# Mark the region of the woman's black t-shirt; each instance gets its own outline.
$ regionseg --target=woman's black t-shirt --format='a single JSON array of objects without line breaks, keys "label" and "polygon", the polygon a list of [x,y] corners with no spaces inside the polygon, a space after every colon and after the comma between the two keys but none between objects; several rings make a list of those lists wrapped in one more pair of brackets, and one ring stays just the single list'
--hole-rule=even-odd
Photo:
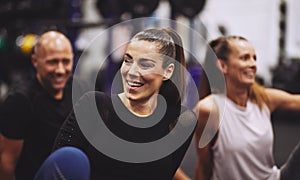
[{"label": "woman's black t-shirt", "polygon": [[[182,106],[177,106],[164,108],[163,103],[159,98],[158,105],[153,114],[147,117],[138,117],[131,113],[123,104],[117,95],[109,96],[100,92],[91,92],[84,95],[75,106],[73,110],[68,117],[57,136],[54,148],[55,149],[65,146],[74,146],[82,150],[86,153],[90,161],[91,167],[91,179],[120,180],[149,179],[165,180],[172,179],[183,158],[186,151],[190,144],[197,121],[195,114]],[[144,151],[145,159],[152,157],[154,153],[160,152],[160,148],[170,147],[171,150],[169,154],[159,159],[136,162],[133,160],[129,162],[125,160],[110,157],[97,148],[99,145],[91,144],[94,142],[101,144],[101,140],[109,144],[111,139],[113,145],[113,138],[102,135],[101,139],[99,133],[102,129],[97,127],[100,124],[99,121],[103,121],[107,129],[120,139],[133,143],[147,143],[159,140],[169,134],[177,123],[180,123],[183,128],[187,128],[183,131],[189,131],[188,135],[177,149],[173,149],[173,142],[167,142],[161,147],[154,146]],[[135,153],[142,153],[140,152],[123,152],[127,149],[119,146],[112,146],[111,151],[118,152],[121,154],[129,154],[129,158],[135,159]],[[94,115],[93,106],[96,106],[97,112],[100,116],[98,117]],[[178,118],[184,113],[184,117]],[[146,122],[139,125],[138,122]],[[158,121],[152,124],[152,121]],[[131,122],[135,122],[134,126]],[[162,149],[164,152],[166,149]]]}]

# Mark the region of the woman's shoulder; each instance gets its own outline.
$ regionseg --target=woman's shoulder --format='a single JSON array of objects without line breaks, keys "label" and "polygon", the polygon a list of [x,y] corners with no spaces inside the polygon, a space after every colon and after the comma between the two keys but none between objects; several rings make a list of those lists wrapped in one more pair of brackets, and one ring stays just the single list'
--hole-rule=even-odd
[{"label": "woman's shoulder", "polygon": [[217,110],[216,105],[215,99],[215,95],[210,95],[206,97],[199,101],[196,105],[194,109],[194,112],[198,113],[197,114],[201,112],[203,114],[209,114],[213,111]]},{"label": "woman's shoulder", "polygon": [[292,94],[282,90],[278,89],[270,88],[266,88],[265,91],[267,95],[268,99],[267,104],[271,112],[272,112],[276,109],[289,110],[295,110],[295,111],[299,110],[299,102],[300,96],[295,94]]},{"label": "woman's shoulder", "polygon": [[102,108],[111,104],[111,96],[103,92],[95,91],[89,91],[85,93],[79,98],[79,99],[76,103],[74,107],[77,108],[84,109],[88,110],[89,108],[90,110],[94,108],[91,107],[96,107],[101,109]]},{"label": "woman's shoulder", "polygon": [[[212,129],[216,129],[218,127],[219,123],[218,117],[219,115],[219,111],[216,98],[220,97],[219,96],[220,95],[210,95],[204,98],[205,99],[200,100],[194,109],[194,111],[197,115],[198,119],[198,125],[202,131],[204,127],[208,126],[207,125],[211,126]],[[208,123],[209,120],[211,120],[211,123]],[[222,99],[222,95],[220,96]]]},{"label": "woman's shoulder", "polygon": [[111,99],[111,96],[103,92],[97,91],[89,91],[85,93],[84,93],[79,100],[80,101],[86,100],[88,99],[92,100],[90,99],[95,99],[97,101],[101,100],[102,101],[106,101]]}]

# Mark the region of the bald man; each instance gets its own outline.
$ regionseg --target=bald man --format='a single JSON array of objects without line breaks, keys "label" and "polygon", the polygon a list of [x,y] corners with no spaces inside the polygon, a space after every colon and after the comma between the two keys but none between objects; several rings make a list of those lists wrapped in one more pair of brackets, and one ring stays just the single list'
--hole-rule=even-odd
[{"label": "bald man", "polygon": [[13,179],[14,174],[16,180],[32,180],[35,174],[45,159],[50,155],[55,138],[59,129],[72,107],[72,79],[73,55],[71,43],[63,34],[55,31],[50,31],[43,34],[38,40],[34,48],[34,53],[32,56],[32,63],[36,70],[36,76],[27,87],[21,87],[12,90],[4,103],[3,108],[0,109],[0,131],[3,135],[0,147],[0,180]]}]

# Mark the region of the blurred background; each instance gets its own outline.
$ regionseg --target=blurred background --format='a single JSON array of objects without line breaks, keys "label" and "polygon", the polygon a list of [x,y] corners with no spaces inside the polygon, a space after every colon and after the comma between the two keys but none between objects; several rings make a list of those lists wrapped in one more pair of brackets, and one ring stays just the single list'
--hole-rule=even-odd
[{"label": "blurred background", "polygon": [[[71,40],[74,50],[75,57],[74,70],[80,58],[81,67],[78,71],[88,80],[94,72],[98,73],[95,88],[102,91],[110,92],[113,78],[120,65],[124,48],[122,43],[128,41],[133,34],[142,29],[149,27],[167,26],[160,23],[159,18],[171,19],[193,29],[194,33],[185,28],[176,27],[171,23],[166,25],[176,29],[184,39],[184,46],[188,48],[188,69],[194,82],[198,85],[201,74],[201,63],[204,59],[206,42],[221,35],[238,35],[246,37],[254,45],[258,58],[258,80],[267,87],[280,88],[292,93],[300,93],[300,22],[297,18],[300,14],[300,0],[255,0],[249,1],[239,0],[113,0],[0,0],[0,105],[5,98],[10,87],[21,82],[26,82],[34,73],[31,63],[30,57],[34,43],[40,34],[49,30],[57,30],[63,32]],[[276,163],[280,166],[284,162],[292,149],[300,139],[300,113],[274,112],[273,119],[275,138],[275,143],[274,147]],[[195,160],[194,143],[183,161],[182,167],[192,177]],[[136,24],[125,24],[121,26],[114,27],[114,25],[132,19],[142,17],[152,17]],[[195,38],[195,32],[201,35],[201,38]],[[94,38],[105,31],[101,38]],[[104,64],[99,71],[99,62]],[[191,107],[196,102],[188,102]]]}]

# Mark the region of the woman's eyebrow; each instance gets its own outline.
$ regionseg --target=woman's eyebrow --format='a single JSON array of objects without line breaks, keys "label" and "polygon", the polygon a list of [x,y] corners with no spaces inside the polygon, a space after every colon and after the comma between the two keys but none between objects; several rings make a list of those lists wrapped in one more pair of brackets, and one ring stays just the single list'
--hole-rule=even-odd
[{"label": "woman's eyebrow", "polygon": [[126,56],[130,58],[131,60],[132,58],[132,56],[130,54],[126,53],[123,55]]}]

